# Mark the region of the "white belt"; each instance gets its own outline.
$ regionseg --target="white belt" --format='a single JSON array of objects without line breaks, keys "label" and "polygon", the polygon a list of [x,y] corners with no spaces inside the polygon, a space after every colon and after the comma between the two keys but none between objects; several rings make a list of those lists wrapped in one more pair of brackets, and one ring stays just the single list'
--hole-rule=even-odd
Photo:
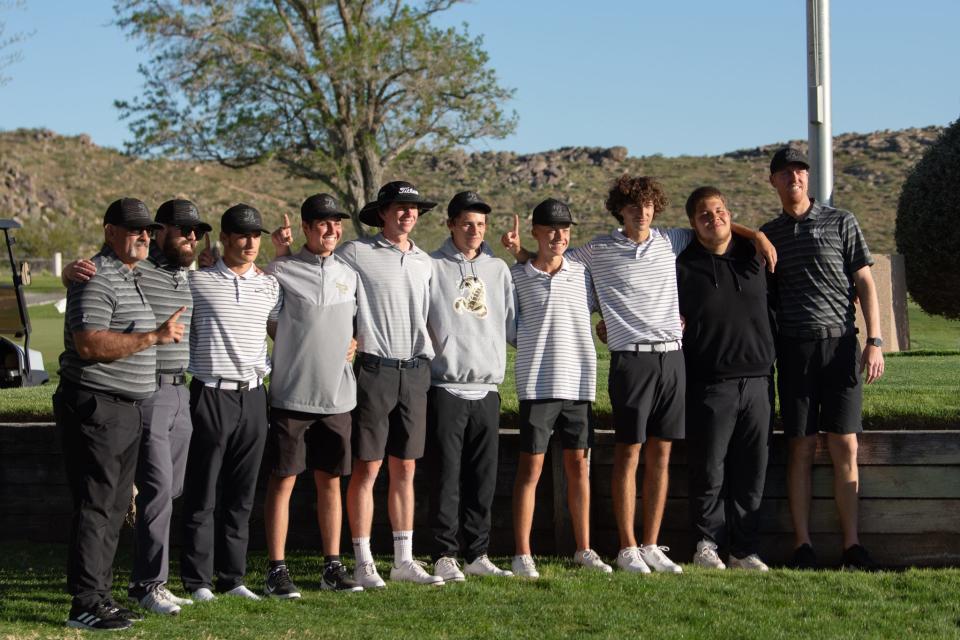
[{"label": "white belt", "polygon": [[624,351],[649,353],[656,352],[670,352],[680,350],[682,346],[680,340],[674,340],[674,341],[655,343],[638,343],[632,344]]},{"label": "white belt", "polygon": [[259,387],[263,382],[262,378],[257,377],[247,381],[238,381],[223,379],[209,379],[197,378],[206,387],[216,388],[222,390],[243,391]]}]

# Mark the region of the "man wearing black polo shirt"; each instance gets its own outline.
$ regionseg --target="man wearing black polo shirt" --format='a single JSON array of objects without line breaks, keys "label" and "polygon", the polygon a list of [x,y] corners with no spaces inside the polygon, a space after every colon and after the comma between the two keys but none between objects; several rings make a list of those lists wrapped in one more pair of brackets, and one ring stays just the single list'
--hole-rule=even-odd
[{"label": "man wearing black polo shirt", "polygon": [[[811,471],[818,431],[827,431],[827,442],[834,469],[834,492],[843,534],[842,565],[857,568],[872,568],[874,563],[860,543],[858,535],[858,500],[857,433],[862,432],[862,374],[868,385],[882,376],[884,370],[877,295],[870,268],[873,262],[857,221],[851,213],[812,200],[807,192],[809,163],[801,151],[786,146],[775,153],[770,164],[770,182],[780,197],[782,213],[761,228],[776,248],[780,260],[772,280],[771,296],[776,309],[778,330],[777,351],[778,390],[785,433],[789,437],[788,492],[796,546],[791,564],[802,569],[817,566],[809,531],[809,512],[811,500]],[[854,300],[859,298],[868,334],[862,355],[856,338]]]},{"label": "man wearing black polo shirt", "polygon": [[176,321],[185,308],[180,308],[158,326],[155,314],[141,288],[138,263],[147,257],[150,235],[162,225],[153,222],[145,205],[140,200],[125,198],[111,203],[104,217],[105,245],[93,259],[96,274],[86,282],[69,285],[64,333],[65,350],[60,358],[61,382],[53,398],[55,418],[62,435],[65,467],[74,503],[66,581],[73,600],[67,626],[95,630],[129,629],[131,621],[143,619],[136,613],[116,605],[110,595],[112,576],[111,567],[117,546],[119,531],[131,495],[143,422],[141,403],[156,390],[156,345],[181,341],[185,327]]}]

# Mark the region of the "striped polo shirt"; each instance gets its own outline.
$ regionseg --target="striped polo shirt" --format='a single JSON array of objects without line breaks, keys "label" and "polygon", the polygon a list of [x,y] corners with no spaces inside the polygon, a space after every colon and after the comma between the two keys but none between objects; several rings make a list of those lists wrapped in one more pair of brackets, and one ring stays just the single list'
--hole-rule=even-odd
[{"label": "striped polo shirt", "polygon": [[[186,311],[178,317],[177,322],[185,326],[185,335],[189,335],[193,303],[190,289],[187,269],[170,263],[156,244],[152,241],[148,258],[136,265],[141,274],[140,284],[155,314],[157,327],[164,322],[181,307],[186,307]],[[162,345],[157,345],[157,371],[165,373],[180,373],[186,371],[189,361],[189,340],[183,340]]]},{"label": "striped polo shirt", "polygon": [[628,238],[619,230],[595,238],[583,246],[571,250],[566,253],[570,260],[583,263],[588,268],[607,330],[609,351],[627,350],[635,343],[647,344],[682,340],[676,276],[676,256],[687,247],[694,235],[691,229],[653,229],[645,242],[637,243]]},{"label": "striped polo shirt", "polygon": [[77,353],[73,336],[74,332],[104,330],[119,333],[141,333],[153,331],[157,325],[153,311],[141,284],[141,271],[136,267],[129,269],[106,244],[92,260],[96,267],[96,273],[87,283],[71,283],[67,295],[67,309],[64,325],[64,351],[60,357],[60,374],[62,378],[88,390],[107,393],[131,400],[148,398],[156,390],[156,347],[152,346],[123,358],[108,362],[95,362],[82,359]]},{"label": "striped polo shirt", "polygon": [[193,320],[190,335],[190,358],[189,373],[206,381],[220,379],[232,381],[248,382],[264,378],[270,371],[270,361],[267,353],[266,324],[268,320],[276,321],[282,302],[281,289],[275,277],[257,271],[253,264],[242,274],[235,274],[220,258],[214,266],[190,273],[189,280],[194,302]]},{"label": "striped polo shirt", "polygon": [[858,223],[852,213],[815,202],[799,221],[785,212],[760,227],[777,250],[777,266],[771,280],[771,289],[777,309],[777,326],[790,329],[819,327],[834,328],[850,328],[854,326],[855,318],[853,273],[865,266],[873,265],[873,261]]},{"label": "striped polo shirt", "polygon": [[421,250],[410,239],[410,250],[403,252],[380,233],[375,236],[349,241],[336,250],[336,254],[360,274],[362,286],[358,293],[357,336],[358,351],[386,358],[407,359],[416,357],[433,358],[434,352],[427,328],[432,261],[429,255]]},{"label": "striped polo shirt", "polygon": [[517,394],[520,400],[557,399],[594,401],[595,397],[596,375],[596,353],[594,345],[591,320],[593,294],[591,288],[589,271],[583,264],[564,259],[560,270],[551,276],[533,266],[533,261],[514,265],[511,269],[518,300],[517,348],[515,366]]}]

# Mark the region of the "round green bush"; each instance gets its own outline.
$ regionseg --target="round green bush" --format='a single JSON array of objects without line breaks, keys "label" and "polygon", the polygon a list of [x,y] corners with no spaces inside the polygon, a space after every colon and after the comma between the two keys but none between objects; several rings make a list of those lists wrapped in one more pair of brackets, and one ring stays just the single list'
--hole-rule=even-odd
[{"label": "round green bush", "polygon": [[946,128],[941,136],[926,152],[904,182],[898,204],[895,234],[897,250],[904,257],[907,291],[925,312],[951,318],[960,318],[960,118]]}]

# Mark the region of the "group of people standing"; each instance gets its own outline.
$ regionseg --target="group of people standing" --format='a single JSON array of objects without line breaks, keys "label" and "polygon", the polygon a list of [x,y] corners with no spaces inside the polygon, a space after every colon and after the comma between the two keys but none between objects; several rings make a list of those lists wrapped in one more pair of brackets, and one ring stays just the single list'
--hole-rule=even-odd
[{"label": "group of people standing", "polygon": [[[295,254],[289,221],[270,235],[278,256],[262,271],[255,264],[264,228],[259,210],[239,203],[221,217],[222,255],[197,251],[199,239],[212,230],[189,200],[165,201],[152,220],[144,202],[127,197],[111,204],[104,217],[104,247],[93,259],[74,262],[63,271],[69,287],[60,383],[53,401],[74,502],[67,579],[73,601],[67,625],[92,629],[125,629],[142,616],[111,599],[112,564],[133,484],[137,487],[134,563],[127,595],[144,609],[166,615],[221,594],[258,599],[244,583],[250,517],[261,460],[269,472],[265,512],[268,559],[264,594],[282,598],[301,597],[284,561],[291,493],[298,473],[313,471],[324,560],[322,589],[352,591],[385,587],[371,552],[374,484],[386,459],[388,512],[395,552],[389,579],[436,586],[478,576],[539,578],[530,540],[538,481],[551,436],[560,441],[578,566],[605,572],[614,570],[590,547],[589,452],[593,437],[596,360],[591,313],[601,313],[597,332],[611,351],[609,386],[616,435],[612,495],[620,546],[614,565],[627,572],[683,572],[657,542],[666,500],[671,442],[687,437],[692,521],[701,537],[692,560],[702,567],[767,570],[758,553],[758,517],[766,470],[776,360],[783,425],[789,438],[788,490],[796,538],[793,566],[817,566],[808,531],[811,465],[818,431],[826,431],[844,540],[843,564],[868,569],[873,563],[857,538],[857,434],[860,430],[861,384],[882,376],[883,362],[870,255],[853,214],[812,201],[807,194],[808,160],[794,148],[775,153],[769,174],[784,211],[757,232],[732,222],[723,193],[714,187],[697,188],[685,203],[691,229],[660,229],[650,226],[668,200],[653,178],[624,175],[611,185],[605,205],[621,227],[570,250],[573,216],[566,203],[547,198],[532,213],[533,252],[522,248],[518,218],[500,240],[517,261],[511,268],[494,256],[484,237],[492,207],[473,191],[457,193],[446,208],[450,237],[433,253],[423,252],[410,237],[419,217],[437,206],[408,182],[389,182],[358,216],[380,233],[341,244],[342,220],[350,217],[327,193],[309,196],[300,207],[304,244]],[[497,471],[500,395],[509,344],[516,346],[516,383],[520,404],[520,451],[513,496],[515,553],[508,571],[487,557]],[[432,570],[413,556],[414,474],[421,457],[428,474]],[[181,581],[190,598],[177,597],[167,588],[172,500],[182,494]],[[352,573],[342,563],[339,547],[345,502],[355,560]],[[854,327],[854,299],[860,298],[869,337],[861,357]],[[634,527],[640,452],[644,455],[641,535]],[[345,501],[339,487],[343,476],[350,476]]]}]

